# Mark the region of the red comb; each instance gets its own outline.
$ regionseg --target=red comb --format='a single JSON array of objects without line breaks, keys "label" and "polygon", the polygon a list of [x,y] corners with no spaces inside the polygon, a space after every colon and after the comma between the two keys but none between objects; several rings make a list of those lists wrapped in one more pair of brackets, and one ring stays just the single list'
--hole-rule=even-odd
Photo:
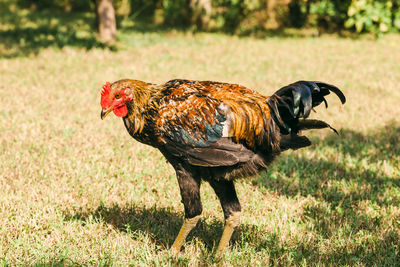
[{"label": "red comb", "polygon": [[110,86],[111,84],[110,82],[106,82],[102,87],[103,89],[101,93],[101,105],[103,109],[107,109],[111,104],[111,102],[109,96],[111,90]]}]

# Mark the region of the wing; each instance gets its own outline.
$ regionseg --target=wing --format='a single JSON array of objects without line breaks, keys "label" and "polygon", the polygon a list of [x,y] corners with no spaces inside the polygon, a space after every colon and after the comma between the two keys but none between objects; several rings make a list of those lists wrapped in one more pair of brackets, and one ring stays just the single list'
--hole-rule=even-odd
[{"label": "wing", "polygon": [[158,116],[155,122],[159,135],[166,139],[179,144],[194,147],[208,147],[210,143],[218,141],[223,135],[223,127],[226,120],[225,116],[218,111],[219,102],[205,93],[184,80],[177,80],[181,82],[174,83],[174,87],[170,86],[164,92],[164,96],[160,101],[158,108]]},{"label": "wing", "polygon": [[275,124],[271,118],[271,112],[266,100],[266,97],[251,89],[235,84],[223,84],[218,88],[212,87],[212,94],[216,99],[222,103],[221,108],[226,116],[227,122],[225,123],[227,126],[226,132],[228,132],[227,136],[231,137],[236,142],[242,143],[253,150],[271,151],[277,149],[279,145],[279,137],[275,135],[276,131],[274,128]]},{"label": "wing", "polygon": [[157,134],[160,138],[166,150],[176,156],[187,160],[190,164],[200,166],[229,166],[248,161],[253,154],[251,150],[247,149],[243,144],[233,142],[227,135],[227,119],[225,111],[221,102],[212,96],[208,84],[195,81],[179,80],[174,80],[164,84],[163,95],[158,106],[158,113],[155,123]]}]

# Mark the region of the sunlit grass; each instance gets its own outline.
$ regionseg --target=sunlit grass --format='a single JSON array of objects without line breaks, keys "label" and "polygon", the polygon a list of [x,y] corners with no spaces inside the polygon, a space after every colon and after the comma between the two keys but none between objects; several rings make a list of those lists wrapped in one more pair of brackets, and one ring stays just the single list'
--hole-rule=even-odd
[{"label": "sunlit grass", "polygon": [[183,209],[174,172],[159,152],[130,138],[120,119],[110,116],[104,121],[100,120],[99,92],[103,82],[127,77],[158,83],[174,78],[182,78],[240,83],[268,95],[280,87],[294,81],[304,79],[325,81],[340,86],[349,100],[342,108],[335,97],[329,97],[329,109],[320,108],[311,116],[323,119],[339,130],[340,137],[326,130],[311,132],[313,146],[299,151],[284,153],[268,171],[250,179],[237,181],[238,194],[243,207],[242,224],[233,236],[232,249],[221,259],[226,266],[250,265],[263,266],[267,263],[277,265],[399,265],[400,213],[400,126],[398,122],[400,115],[400,73],[397,69],[400,61],[399,36],[389,36],[378,41],[341,39],[330,36],[319,38],[277,38],[263,39],[241,38],[215,34],[195,34],[176,32],[156,32],[122,31],[120,35],[119,52],[95,48],[88,50],[67,43],[67,47],[51,46],[35,50],[37,55],[11,54],[0,60],[0,189],[0,264],[48,264],[46,263],[104,265],[134,264],[151,265],[206,265],[222,263],[212,255],[222,230],[223,216],[217,198],[208,184],[202,184],[203,218],[185,243],[185,250],[179,258],[172,257],[168,251],[181,225]]}]

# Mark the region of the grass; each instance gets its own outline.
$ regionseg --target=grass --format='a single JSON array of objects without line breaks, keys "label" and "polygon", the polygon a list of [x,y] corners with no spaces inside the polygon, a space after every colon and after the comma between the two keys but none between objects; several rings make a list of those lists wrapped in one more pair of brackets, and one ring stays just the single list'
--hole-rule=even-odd
[{"label": "grass", "polygon": [[[273,37],[266,39],[241,38],[219,34],[194,34],[171,31],[139,31],[135,27],[119,32],[119,50],[115,52],[93,46],[89,49],[72,40],[61,46],[55,41],[43,44],[29,40],[23,48],[4,29],[13,25],[2,21],[0,25],[8,44],[3,47],[0,63],[0,189],[0,265],[182,265],[264,266],[269,265],[399,266],[400,262],[400,123],[400,99],[398,63],[400,59],[399,35],[391,35],[377,41],[363,39],[353,40],[327,36],[320,38],[291,38]],[[234,234],[230,250],[219,260],[213,254],[223,227],[223,215],[217,199],[208,184],[202,184],[203,217],[186,242],[184,252],[177,259],[167,252],[177,234],[183,218],[183,210],[173,169],[165,161],[159,152],[130,138],[120,119],[110,116],[104,121],[100,120],[99,94],[102,83],[128,77],[159,83],[173,78],[204,79],[240,83],[266,94],[272,93],[281,86],[300,79],[323,80],[341,87],[349,100],[343,108],[335,97],[329,97],[330,109],[319,108],[312,116],[324,119],[340,131],[339,137],[326,130],[310,132],[314,145],[307,149],[284,153],[269,170],[255,177],[237,181],[237,191],[243,207],[242,224]],[[40,16],[32,14],[32,21],[38,25]],[[20,28],[29,27],[21,23]]]}]

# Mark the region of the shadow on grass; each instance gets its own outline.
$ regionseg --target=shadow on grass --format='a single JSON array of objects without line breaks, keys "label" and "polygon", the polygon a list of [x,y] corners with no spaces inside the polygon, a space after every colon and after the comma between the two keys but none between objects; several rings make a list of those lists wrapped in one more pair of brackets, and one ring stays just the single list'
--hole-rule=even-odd
[{"label": "shadow on grass", "polygon": [[[298,242],[288,243],[282,240],[279,232],[267,232],[259,226],[245,224],[241,224],[233,234],[231,243],[241,251],[252,250],[246,253],[261,252],[269,255],[269,263],[273,265],[279,265],[290,262],[300,264],[306,259],[308,263],[341,264],[354,264],[362,262],[366,264],[381,263],[392,266],[397,260],[396,249],[394,245],[400,237],[394,230],[387,231],[379,240],[371,240],[369,244],[350,244],[341,248],[333,249],[322,254],[320,252],[319,240],[308,241],[299,239]],[[79,212],[72,214],[65,214],[65,220],[81,220],[83,225],[90,217],[111,225],[120,231],[135,235],[142,232],[148,234],[153,242],[164,249],[170,248],[178,233],[182,223],[183,215],[164,208],[159,209],[154,207],[148,209],[137,206],[133,206],[126,208],[121,208],[117,205],[110,207],[100,206],[92,212]],[[215,250],[223,229],[221,221],[215,220],[210,223],[200,220],[198,224],[190,234],[185,243],[189,242],[195,238],[201,240],[205,245],[206,251],[202,251],[202,264],[212,264],[219,261],[213,253]],[[328,214],[325,220],[330,220],[333,216]],[[342,225],[336,225],[335,231]]]},{"label": "shadow on grass", "polygon": [[[142,232],[148,234],[153,242],[164,249],[169,249],[177,236],[183,221],[183,214],[175,212],[167,208],[146,208],[139,206],[130,206],[123,208],[117,205],[107,207],[100,205],[96,210],[72,213],[65,213],[65,220],[77,220],[85,224],[87,220],[95,219],[111,225],[120,231],[132,234],[134,236]],[[253,225],[241,224],[232,236],[231,244],[243,248],[250,243],[256,245],[255,251],[263,251],[267,250],[270,254],[273,261],[289,250],[281,242],[278,233],[265,233],[258,227]],[[222,221],[214,220],[210,223],[206,223],[202,218],[189,235],[185,243],[189,242],[195,238],[201,240],[205,245],[206,251],[202,252],[205,262],[210,264],[214,263],[218,260],[212,252],[214,252],[223,230],[223,225]],[[301,245],[304,251],[305,245]],[[261,238],[261,235],[268,237]]]},{"label": "shadow on grass", "polygon": [[367,200],[380,205],[400,205],[400,196],[392,195],[387,191],[400,186],[400,180],[392,174],[399,171],[400,161],[400,127],[393,122],[384,127],[366,135],[350,130],[340,130],[340,136],[332,135],[323,140],[315,138],[311,141],[315,144],[309,149],[324,155],[326,150],[334,151],[336,159],[314,159],[291,152],[283,156],[266,172],[253,181],[253,185],[261,185],[271,191],[290,196],[300,195],[305,196],[310,195],[323,200],[334,206],[351,207],[352,203],[362,200]]},{"label": "shadow on grass", "polygon": [[[240,38],[245,38],[250,37],[258,39],[279,38],[284,39],[297,38],[295,39],[308,38],[318,38],[323,34],[314,28],[301,29],[293,28],[281,28],[273,29],[255,28],[244,31],[241,31],[237,33],[231,33],[223,29],[207,30],[199,30],[190,26],[172,26],[154,23],[153,18],[140,17],[142,18],[135,19],[134,22],[127,26],[120,28],[121,31],[127,33],[131,32],[148,33],[158,33],[181,32],[189,32],[194,34],[201,33],[217,34],[231,36],[236,36]],[[357,39],[357,37],[349,34],[345,35],[341,33],[325,33],[327,34],[334,35],[340,38],[348,38]]]},{"label": "shadow on grass", "polygon": [[[400,219],[392,218],[397,213],[390,210],[400,205],[400,180],[398,176],[400,171],[400,125],[394,122],[367,134],[363,134],[350,130],[340,130],[340,136],[332,135],[322,140],[317,138],[312,139],[314,145],[309,149],[326,156],[327,151],[334,151],[333,158],[321,159],[314,159],[291,152],[282,156],[271,168],[253,181],[253,185],[265,187],[269,191],[274,191],[279,194],[291,197],[302,196],[311,196],[316,200],[306,204],[303,208],[302,221],[313,224],[312,230],[318,234],[319,238],[333,242],[344,242],[339,240],[339,236],[348,236],[349,240],[337,248],[321,254],[318,249],[316,241],[306,244],[300,243],[290,249],[296,263],[300,264],[302,259],[307,258],[314,262],[321,262],[335,265],[340,264],[354,264],[362,262],[367,265],[378,264],[393,266],[400,263],[398,241],[400,237]],[[264,249],[274,247],[274,243],[267,240],[260,240],[258,249]],[[277,260],[282,253],[282,243],[275,243]],[[357,242],[353,238],[363,240]],[[385,212],[391,212],[390,216]]]},{"label": "shadow on grass", "polygon": [[96,47],[104,47],[103,44],[97,41],[94,29],[95,21],[94,14],[88,13],[66,13],[58,11],[46,10],[33,12],[26,10],[19,10],[12,12],[9,10],[3,9],[0,13],[2,17],[0,32],[0,38],[3,44],[0,48],[0,57],[8,58],[22,56],[39,53],[42,48],[53,47],[61,48],[67,46],[71,46],[89,49]]},{"label": "shadow on grass", "polygon": [[[165,249],[169,249],[174,241],[179,231],[184,219],[184,215],[167,208],[158,208],[154,206],[151,208],[146,208],[129,204],[123,208],[117,205],[107,207],[103,205],[98,206],[95,210],[90,211],[76,212],[72,214],[66,212],[65,217],[66,220],[80,220],[83,224],[90,218],[103,221],[111,225],[120,231],[129,233],[142,232],[149,234],[153,242]],[[198,238],[204,242],[210,251],[214,249],[214,244],[217,242],[216,237],[222,235],[222,222],[218,221],[214,221],[210,224],[201,219],[197,225],[190,234],[187,241],[189,241],[194,237]]]},{"label": "shadow on grass", "polygon": [[[400,238],[399,221],[387,215],[379,213],[379,209],[387,209],[400,206],[400,180],[393,176],[396,171],[390,171],[390,164],[399,169],[400,151],[400,125],[392,123],[369,134],[363,134],[349,130],[342,130],[339,137],[333,135],[322,140],[314,139],[314,147],[310,149],[322,153],[332,150],[338,155],[334,161],[305,158],[295,153],[286,154],[266,172],[254,180],[253,184],[289,197],[304,196],[311,196],[317,201],[309,201],[304,205],[301,220],[305,224],[300,227],[313,234],[313,239],[282,240],[279,228],[269,233],[257,225],[241,224],[232,237],[232,244],[242,251],[264,252],[269,255],[270,265],[299,265],[305,262],[326,265],[352,265],[356,264],[393,266],[399,263],[398,250],[398,242]],[[154,243],[166,249],[171,246],[182,224],[183,214],[177,213],[170,209],[153,207],[147,208],[133,205],[122,208],[116,205],[110,207],[100,206],[95,210],[64,215],[67,220],[80,220],[83,224],[91,217],[112,225],[117,229],[128,233],[141,232],[149,233]],[[215,261],[210,252],[214,251],[222,231],[223,222],[216,220],[209,222],[201,221],[190,235],[188,241],[196,237],[205,244],[204,260],[211,264]],[[327,251],[321,251],[321,242],[328,242]],[[366,202],[367,208],[363,207],[361,202]]]},{"label": "shadow on grass", "polygon": [[394,230],[390,230],[377,240],[370,240],[367,242],[358,243],[355,241],[350,242],[347,240],[329,240],[329,244],[342,243],[341,245],[327,245],[327,250],[324,252],[322,243],[328,240],[312,240],[314,241],[301,240],[295,243],[284,242],[279,234],[275,232],[271,233],[265,233],[257,227],[245,225],[244,227],[240,227],[238,234],[243,236],[249,236],[248,232],[253,233],[253,237],[234,241],[234,244],[245,248],[244,243],[255,244],[254,249],[255,252],[265,252],[269,257],[269,262],[270,266],[286,266],[300,266],[307,261],[307,265],[338,266],[353,266],[357,265],[374,266],[398,266],[399,261],[397,244],[399,236]]}]

